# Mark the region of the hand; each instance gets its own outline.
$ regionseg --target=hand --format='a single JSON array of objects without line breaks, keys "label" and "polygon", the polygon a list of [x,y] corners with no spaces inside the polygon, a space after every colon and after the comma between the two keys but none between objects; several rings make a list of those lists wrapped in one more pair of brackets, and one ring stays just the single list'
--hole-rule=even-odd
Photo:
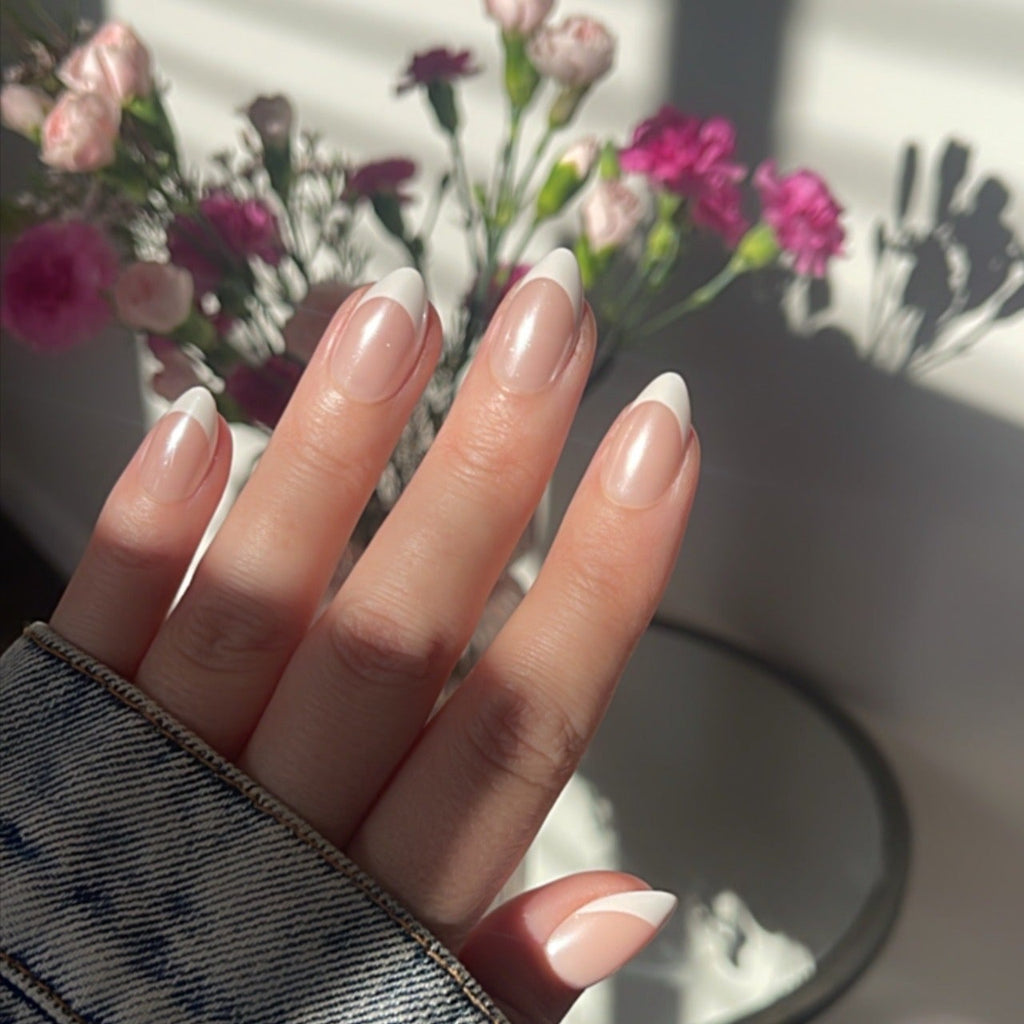
[{"label": "hand", "polygon": [[[674,374],[660,378],[616,420],[584,477],[533,588],[455,694],[427,726],[431,710],[551,475],[586,381],[595,347],[595,327],[572,255],[560,249],[542,261],[500,306],[442,430],[414,479],[324,613],[315,614],[333,568],[439,356],[442,329],[416,272],[403,269],[352,295],[336,314],[256,468],[173,611],[168,611],[226,483],[231,435],[201,388],[186,395],[154,428],[112,491],[81,564],[51,620],[56,630],[136,684],[298,813],[388,889],[465,961],[513,1020],[558,1021],[583,987],[617,967],[653,935],[672,903],[629,875],[597,872],[560,881],[484,916],[576,765],[603,714],[630,651],[650,619],[672,567],[695,491],[700,457],[683,384]],[[624,903],[590,904],[615,893],[633,893]],[[618,924],[602,931],[602,906]]]}]

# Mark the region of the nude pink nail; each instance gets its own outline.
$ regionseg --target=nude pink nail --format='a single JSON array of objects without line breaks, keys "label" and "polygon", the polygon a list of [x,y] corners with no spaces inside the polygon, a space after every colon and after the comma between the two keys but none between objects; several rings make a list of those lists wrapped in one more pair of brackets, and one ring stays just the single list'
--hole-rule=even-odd
[{"label": "nude pink nail", "polygon": [[689,439],[691,418],[689,395],[685,383],[677,373],[666,373],[653,380],[631,404],[619,422],[602,473],[602,485],[609,499],[622,506],[633,508],[646,508],[659,500],[675,479],[682,465]]},{"label": "nude pink nail", "polygon": [[534,266],[518,285],[503,313],[499,333],[490,348],[490,364],[495,377],[510,390],[526,393],[537,393],[552,383],[568,362],[576,342],[581,317],[583,293],[579,267],[575,257],[568,249],[555,249]]},{"label": "nude pink nail", "polygon": [[210,466],[215,448],[218,426],[216,403],[210,392],[205,387],[194,387],[178,398],[153,429],[142,456],[139,471],[140,484],[157,501],[168,503],[183,501],[195,493]]},{"label": "nude pink nail", "polygon": [[350,397],[362,403],[376,403],[393,397],[410,377],[419,359],[423,346],[427,315],[427,297],[423,279],[414,268],[404,267],[392,272],[367,291],[346,323],[340,336],[335,340],[330,362],[332,374],[337,384]]},{"label": "nude pink nail", "polygon": [[555,929],[545,944],[545,954],[554,973],[570,988],[581,990],[599,982],[619,969],[649,943],[675,910],[679,900],[670,893],[652,890],[618,893],[597,899],[577,909]]}]

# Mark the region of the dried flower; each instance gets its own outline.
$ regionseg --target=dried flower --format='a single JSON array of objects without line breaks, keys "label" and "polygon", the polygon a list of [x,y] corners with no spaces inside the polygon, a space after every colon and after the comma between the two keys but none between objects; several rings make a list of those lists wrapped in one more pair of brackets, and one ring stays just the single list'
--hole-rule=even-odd
[{"label": "dried flower", "polygon": [[70,89],[76,92],[100,92],[119,106],[135,98],[148,96],[153,88],[150,53],[147,48],[129,26],[119,22],[108,22],[100,28],[90,40],[73,50],[58,71],[59,78]]},{"label": "dried flower", "polygon": [[291,103],[284,95],[278,94],[271,96],[258,96],[244,112],[259,136],[265,149],[272,150],[284,148],[289,144],[294,115]]},{"label": "dried flower", "polygon": [[778,176],[775,160],[766,160],[757,169],[753,178],[763,205],[763,218],[773,229],[781,247],[795,257],[794,267],[798,273],[821,277],[826,273],[828,260],[842,251],[845,233],[839,220],[842,210],[822,178],[810,170],[799,170],[785,176]]},{"label": "dried flower", "polygon": [[152,262],[135,262],[124,269],[119,277],[114,290],[115,305],[119,319],[129,327],[165,334],[170,333],[187,319],[192,308],[194,288],[192,276],[188,270],[171,264]]},{"label": "dried flower", "polygon": [[581,89],[591,85],[611,69],[615,51],[615,37],[604,25],[592,18],[576,16],[568,18],[558,25],[544,27],[535,34],[528,47],[530,59],[541,74],[571,89]]},{"label": "dried flower", "polygon": [[481,70],[473,61],[473,56],[469,50],[455,51],[442,47],[437,47],[414,55],[397,87],[397,92],[402,93],[418,86],[431,84],[435,82],[450,82],[457,79],[478,74]]},{"label": "dried flower", "polygon": [[746,173],[746,168],[732,160],[735,150],[735,129],[723,118],[702,119],[686,115],[667,104],[653,117],[641,122],[634,131],[631,145],[619,153],[623,170],[644,174],[652,182],[692,201],[691,216],[695,223],[719,231],[731,245],[741,236],[747,225],[741,213],[741,197],[738,185]]},{"label": "dried flower", "polygon": [[3,276],[2,300],[2,323],[34,349],[54,352],[69,349],[95,336],[110,322],[111,310],[105,295],[113,284],[117,274],[118,258],[112,244],[99,228],[83,221],[48,221],[26,230],[14,243],[8,255]]},{"label": "dried flower", "polygon": [[40,157],[44,163],[59,170],[81,173],[102,169],[114,161],[120,123],[120,110],[103,94],[96,92],[64,92],[45,120],[42,129]]},{"label": "dried flower", "polygon": [[622,181],[603,180],[598,182],[585,198],[581,206],[581,216],[584,235],[592,250],[597,254],[609,249],[617,249],[630,239],[644,217],[644,203],[634,190]]},{"label": "dried flower", "polygon": [[554,0],[485,0],[484,6],[487,14],[498,22],[504,32],[530,35],[535,32],[547,17],[554,4]]},{"label": "dried flower", "polygon": [[345,197],[351,201],[361,198],[370,198],[377,194],[392,195],[403,201],[408,198],[401,190],[403,185],[417,172],[415,162],[405,158],[391,158],[367,163],[357,167],[350,172],[346,180]]},{"label": "dried flower", "polygon": [[47,114],[54,104],[47,94],[38,89],[15,83],[9,83],[0,88],[0,119],[5,127],[29,138],[37,139]]},{"label": "dried flower", "polygon": [[277,425],[302,374],[302,367],[292,360],[279,355],[274,355],[258,366],[240,364],[229,373],[225,381],[225,393],[236,402],[251,420],[272,429]]}]

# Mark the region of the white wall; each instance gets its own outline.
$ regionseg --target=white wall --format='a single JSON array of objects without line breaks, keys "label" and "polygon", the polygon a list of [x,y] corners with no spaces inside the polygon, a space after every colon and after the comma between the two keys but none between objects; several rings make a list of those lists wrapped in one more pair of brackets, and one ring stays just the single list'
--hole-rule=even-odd
[{"label": "white wall", "polygon": [[[904,380],[867,360],[872,222],[892,210],[899,151],[908,140],[920,143],[926,172],[950,136],[972,147],[974,175],[995,174],[1011,193],[1006,217],[1024,234],[1024,73],[1018,52],[1024,36],[1024,5],[1017,0],[801,0],[788,4],[599,0],[582,6],[609,22],[622,41],[618,70],[590,107],[588,124],[616,133],[667,97],[705,114],[717,110],[739,121],[751,162],[774,150],[784,167],[807,163],[826,175],[849,210],[850,256],[833,274],[834,309],[812,327],[836,326],[846,333],[803,338],[742,287],[725,305],[627,356],[586,402],[558,478],[555,497],[562,503],[613,412],[658,368],[677,366],[689,377],[707,467],[689,541],[663,610],[666,617],[704,626],[809,675],[867,725],[895,765],[910,800],[916,843],[908,902],[896,933],[876,966],[825,1018],[832,1024],[1016,1024],[1020,1010],[1019,950],[1024,949],[1024,791],[1020,755],[1024,743],[1024,324],[1020,317],[941,370]],[[434,42],[471,46],[493,71],[500,63],[477,0],[352,0],[116,0],[108,9],[133,22],[157,52],[189,156],[197,161],[232,138],[236,110],[258,92],[287,91],[308,122],[357,156],[442,152],[416,97],[394,100],[391,88],[407,55]],[[472,88],[472,165],[485,168],[497,136],[498,98],[491,75]],[[51,416],[46,373],[22,367],[3,400],[20,417]],[[452,295],[461,264],[449,258],[437,269],[436,290]],[[398,261],[397,251],[384,249],[375,267]],[[97,446],[82,433],[81,460]],[[5,481],[5,503],[24,506]],[[928,200],[914,214],[924,224]]]}]

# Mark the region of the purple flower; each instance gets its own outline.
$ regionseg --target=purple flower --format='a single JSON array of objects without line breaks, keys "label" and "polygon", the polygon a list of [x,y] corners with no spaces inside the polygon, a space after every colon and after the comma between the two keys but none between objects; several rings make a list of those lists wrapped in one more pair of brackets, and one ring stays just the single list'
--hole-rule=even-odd
[{"label": "purple flower", "polygon": [[421,85],[428,85],[439,81],[450,82],[459,78],[468,77],[479,73],[481,69],[473,63],[473,56],[469,50],[453,51],[443,47],[438,47],[414,55],[410,63],[397,87],[397,92],[402,93]]},{"label": "purple flower", "polygon": [[822,277],[826,272],[829,258],[842,252],[845,232],[839,220],[842,210],[822,178],[810,170],[799,170],[785,176],[778,175],[775,160],[767,160],[758,167],[754,176],[754,183],[760,194],[763,207],[763,219],[773,228],[780,247],[795,256],[794,266],[798,273]]},{"label": "purple flower", "polygon": [[35,350],[56,352],[69,349],[97,335],[111,321],[112,311],[107,296],[118,275],[118,256],[111,242],[99,228],[83,221],[48,221],[25,231],[12,246],[4,268],[0,317],[4,325]]},{"label": "purple flower", "polygon": [[695,223],[721,233],[729,244],[735,244],[748,225],[742,215],[739,185],[746,173],[746,167],[731,160],[735,152],[735,130],[731,123],[722,118],[701,119],[687,115],[666,104],[655,116],[644,121],[635,129],[631,144],[620,153],[621,166],[626,170],[644,175],[655,184],[691,200],[691,215]]},{"label": "purple flower", "polygon": [[280,419],[302,374],[302,367],[291,359],[278,355],[272,355],[260,366],[240,364],[229,373],[225,381],[225,393],[236,401],[244,413],[251,421],[273,429]]},{"label": "purple flower", "polygon": [[401,188],[416,172],[416,164],[407,158],[391,158],[364,164],[352,170],[346,179],[345,197],[351,201],[361,198],[370,198],[375,195],[386,194],[393,195],[404,202],[408,197],[402,193]]}]

